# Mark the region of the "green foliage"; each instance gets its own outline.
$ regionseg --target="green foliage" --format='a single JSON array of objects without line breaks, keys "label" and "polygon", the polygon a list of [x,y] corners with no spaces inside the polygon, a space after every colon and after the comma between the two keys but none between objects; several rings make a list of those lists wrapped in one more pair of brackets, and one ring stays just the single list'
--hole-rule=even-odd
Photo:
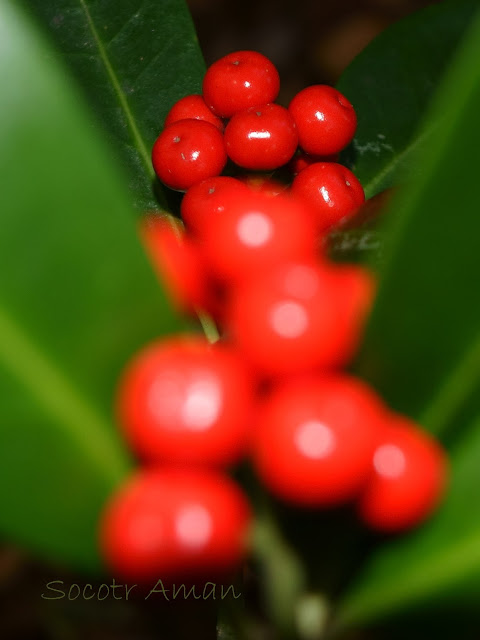
[{"label": "green foliage", "polygon": [[[354,103],[358,117],[358,126],[354,141],[341,155],[341,162],[352,168],[364,187],[367,199],[382,198],[382,191],[406,181],[423,170],[416,159],[422,148],[427,146],[437,125],[435,118],[425,119],[429,104],[456,49],[478,6],[477,0],[449,0],[416,12],[386,29],[365,48],[345,71],[336,87]],[[334,259],[345,262],[369,262],[376,266],[382,262],[384,234],[377,227],[377,214],[382,208],[382,203],[370,200],[370,207],[375,215],[370,215],[352,228],[334,233],[331,238],[331,254]]]},{"label": "green foliage", "polygon": [[[18,9],[19,2],[5,0],[0,7],[0,160],[2,172],[0,258],[0,387],[2,392],[0,438],[0,529],[3,534],[48,556],[86,570],[99,570],[95,538],[97,515],[106,497],[128,471],[130,462],[114,427],[112,400],[119,370],[133,352],[155,336],[181,327],[151,273],[137,240],[132,209],[168,208],[168,195],[155,184],[149,153],[170,105],[181,96],[199,90],[204,66],[184,0],[43,0],[23,1],[51,36],[90,104],[90,116],[52,51]],[[466,607],[480,595],[480,517],[472,505],[480,476],[480,301],[477,294],[480,271],[477,244],[480,228],[476,165],[480,131],[476,125],[480,103],[480,26],[475,25],[426,120],[424,112],[477,5],[475,0],[456,0],[431,7],[390,28],[362,53],[343,77],[339,87],[353,102],[359,114],[359,127],[349,160],[371,196],[403,179],[408,165],[412,182],[389,209],[384,232],[355,230],[338,238],[343,253],[373,250],[359,248],[368,236],[376,251],[383,236],[380,291],[356,370],[380,390],[392,407],[421,420],[427,428],[444,438],[452,452],[452,488],[440,512],[416,533],[376,546],[340,604],[336,624],[338,629],[367,624],[447,597],[452,604],[459,596]],[[259,550],[270,578],[271,611],[282,609],[288,591],[278,581],[289,574],[293,591],[304,588],[297,566],[285,549],[277,554],[284,544],[261,530]]]},{"label": "green foliage", "polygon": [[[452,451],[452,475],[451,486],[446,500],[437,514],[424,526],[416,532],[380,547],[370,558],[352,590],[341,604],[337,621],[338,627],[365,625],[410,611],[417,611],[428,606],[437,605],[432,622],[442,626],[442,612],[451,615],[456,609],[477,611],[480,594],[480,511],[476,508],[480,478],[480,420],[466,426],[462,440]],[[442,636],[440,628],[435,636]]]},{"label": "green foliage", "polygon": [[205,68],[190,16],[184,0],[84,0],[22,0],[37,16],[82,87],[97,119],[99,135],[104,135],[101,128],[110,135],[112,161],[121,162],[127,169],[129,192],[136,208],[141,211],[158,208],[158,204],[168,209],[164,193],[155,177],[150,159],[151,148],[162,127],[167,112],[174,102],[188,93],[199,93]]},{"label": "green foliage", "polygon": [[161,292],[140,247],[125,182],[96,131],[92,130],[81,99],[57,64],[55,57],[12,1],[0,4],[0,172],[2,176],[0,254],[0,387],[1,391],[0,464],[0,528],[3,534],[41,553],[86,569],[98,566],[95,536],[99,507],[129,467],[128,456],[112,425],[112,401],[117,374],[133,352],[147,341],[179,324]]},{"label": "green foliage", "polygon": [[[347,96],[355,106],[358,116],[358,128],[353,144],[344,154],[343,161],[349,164],[362,183],[368,198],[408,177],[415,155],[421,147],[427,145],[435,125],[430,119],[428,125],[420,128],[419,124],[422,119],[454,51],[478,7],[477,0],[449,0],[415,13],[388,28],[369,45],[353,62],[342,76],[337,88]],[[415,170],[420,170],[416,162]]]},{"label": "green foliage", "polygon": [[371,556],[340,610],[340,624],[354,625],[429,603],[448,594],[450,604],[461,602],[476,607],[480,584],[480,514],[476,506],[480,469],[480,299],[477,295],[480,267],[477,237],[480,229],[476,158],[480,140],[480,129],[477,124],[480,101],[480,21],[478,17],[436,99],[431,118],[439,124],[428,145],[417,158],[421,171],[396,200],[390,210],[381,287],[358,366],[360,373],[374,383],[394,408],[417,418],[424,426],[452,443],[452,485],[444,507],[419,531],[379,547]]},{"label": "green foliage", "polygon": [[480,48],[473,32],[462,51],[459,59],[448,75],[429,119],[439,123],[428,147],[415,160],[421,170],[394,202],[387,215],[385,257],[381,273],[381,285],[358,367],[362,375],[374,383],[393,407],[423,421],[428,428],[438,434],[454,426],[454,418],[471,396],[475,396],[476,410],[480,409],[476,387],[480,370],[480,300],[474,293],[478,285],[479,267],[477,237],[480,227],[477,209],[479,201],[476,180],[476,149],[480,142],[480,129],[475,125],[480,99],[480,75],[477,63]]}]

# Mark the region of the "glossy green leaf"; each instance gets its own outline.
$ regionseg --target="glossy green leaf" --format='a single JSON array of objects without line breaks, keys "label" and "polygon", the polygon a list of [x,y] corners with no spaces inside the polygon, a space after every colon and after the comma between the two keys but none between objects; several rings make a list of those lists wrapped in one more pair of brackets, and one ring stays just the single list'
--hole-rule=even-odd
[{"label": "glossy green leaf", "polygon": [[477,17],[473,26],[443,84],[435,103],[434,114],[440,124],[419,159],[421,170],[392,206],[381,286],[357,370],[375,385],[394,408],[417,418],[424,426],[445,439],[452,449],[453,469],[452,486],[444,508],[419,531],[380,547],[371,557],[340,608],[339,624],[350,625],[362,624],[430,601],[446,593],[455,595],[465,601],[480,594],[480,513],[477,508],[480,461],[480,308],[478,285],[480,279],[480,254],[478,250],[480,196],[477,185],[477,150],[480,144],[480,129],[477,124],[480,105],[480,21]]},{"label": "glossy green leaf", "polygon": [[152,146],[162,127],[165,115],[175,101],[190,93],[199,93],[205,68],[191,19],[184,0],[29,0],[22,0],[36,14],[79,81],[99,122],[99,130],[103,129],[110,135],[117,158],[127,169],[129,190],[137,210],[144,211],[158,207],[158,202],[168,210],[165,195],[155,177],[150,158]]},{"label": "glossy green leaf", "polygon": [[98,512],[108,494],[129,468],[128,456],[113,424],[113,399],[116,380],[123,365],[139,346],[163,332],[173,330],[177,322],[162,294],[140,247],[125,185],[100,137],[93,131],[81,98],[57,64],[55,56],[12,0],[3,0],[0,7],[0,169],[2,184],[0,195],[0,525],[1,534],[46,555],[86,569],[98,566],[95,535]]},{"label": "glossy green leaf", "polygon": [[402,181],[409,172],[417,150],[427,144],[434,127],[433,121],[425,122],[423,127],[419,127],[431,99],[454,52],[478,5],[477,0],[450,0],[417,12],[386,29],[353,61],[341,78],[338,87],[354,104],[358,117],[358,128],[353,144],[344,154],[343,161],[351,167],[364,186],[367,198]]},{"label": "glossy green leaf", "polygon": [[480,232],[479,199],[477,185],[476,150],[480,144],[480,130],[476,125],[480,102],[479,41],[471,36],[461,53],[461,58],[448,75],[434,110],[434,119],[440,120],[437,132],[418,159],[421,170],[411,185],[400,194],[389,212],[390,226],[380,289],[357,370],[376,385],[393,407],[421,419],[428,428],[438,433],[454,427],[453,418],[475,394],[480,372],[480,299],[476,294],[480,273],[480,262],[477,239]]}]

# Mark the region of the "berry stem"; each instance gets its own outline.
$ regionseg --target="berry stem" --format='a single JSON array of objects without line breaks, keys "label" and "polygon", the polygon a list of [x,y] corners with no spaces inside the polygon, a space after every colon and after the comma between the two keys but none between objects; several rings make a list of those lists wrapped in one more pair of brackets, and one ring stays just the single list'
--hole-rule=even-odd
[{"label": "berry stem", "polygon": [[296,611],[296,623],[299,635],[302,639],[311,640],[321,638],[326,639],[325,629],[330,615],[330,604],[327,599],[322,593],[304,593],[297,604]]},{"label": "berry stem", "polygon": [[266,498],[261,496],[257,508],[257,518],[254,526],[252,543],[254,552],[260,561],[263,567],[264,590],[268,612],[276,626],[284,637],[293,637],[295,633],[296,606],[300,600],[301,594],[305,591],[306,579],[304,567],[294,551],[283,538],[275,518]]},{"label": "berry stem", "polygon": [[218,341],[220,337],[218,329],[213,319],[210,315],[203,311],[199,309],[195,309],[195,312],[198,318],[207,339],[210,343],[214,343]]}]

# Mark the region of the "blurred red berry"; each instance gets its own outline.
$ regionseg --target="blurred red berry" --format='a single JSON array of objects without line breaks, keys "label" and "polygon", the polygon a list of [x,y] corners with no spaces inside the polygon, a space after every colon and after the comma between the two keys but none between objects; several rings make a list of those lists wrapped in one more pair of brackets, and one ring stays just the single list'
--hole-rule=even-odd
[{"label": "blurred red berry", "polygon": [[352,265],[340,264],[342,265],[333,265],[329,272],[334,290],[334,295],[338,301],[339,309],[338,323],[336,334],[339,338],[337,345],[332,342],[332,353],[337,354],[332,358],[337,367],[346,366],[354,356],[359,346],[365,322],[373,305],[376,291],[376,282],[372,273],[363,267]]},{"label": "blurred red berry", "polygon": [[274,389],[270,396],[266,398],[259,412],[254,433],[253,453],[254,465],[260,478],[274,495],[293,504],[310,507],[337,505],[356,496],[364,484],[369,473],[374,449],[379,439],[383,424],[381,418],[385,410],[379,397],[366,385],[360,381],[344,375],[324,375],[298,378]]},{"label": "blurred red berry", "polygon": [[226,320],[233,339],[245,356],[260,373],[266,376],[282,376],[320,369],[331,369],[344,364],[356,346],[359,329],[357,325],[361,324],[369,301],[368,285],[363,289],[363,283],[346,282],[347,278],[336,277],[333,266],[311,262],[283,262],[264,274],[259,272],[257,276],[232,292]]},{"label": "blurred red berry", "polygon": [[264,269],[287,259],[309,259],[314,257],[316,250],[316,237],[314,219],[309,209],[302,203],[286,195],[280,194],[274,198],[259,192],[247,192],[238,195],[222,216],[217,219],[214,224],[205,226],[202,245],[205,260],[215,278],[227,282],[237,282],[260,275]]},{"label": "blurred red berry", "polygon": [[100,546],[104,562],[112,573],[119,576],[141,581],[154,579],[215,578],[239,567],[246,553],[248,531],[250,523],[250,508],[242,491],[231,479],[215,471],[163,467],[165,468],[139,470],[119,488],[106,505],[100,521]]},{"label": "blurred red berry", "polygon": [[218,217],[223,215],[227,207],[239,197],[242,192],[246,192],[246,185],[240,180],[225,176],[216,176],[195,184],[188,189],[181,202],[181,215],[189,232],[200,238],[207,224],[216,224]]},{"label": "blurred red berry", "polygon": [[278,95],[280,86],[279,74],[272,62],[262,54],[254,51],[239,51],[227,55],[216,61],[208,68],[204,77],[202,90],[204,99],[209,108],[218,116],[225,118],[229,118],[239,111],[246,109],[263,105],[267,103],[274,102]]},{"label": "blurred red berry", "polygon": [[187,119],[175,122],[164,129],[155,142],[152,153],[152,161],[154,169],[159,179],[167,186],[176,190],[185,190],[197,182],[221,174],[227,159],[222,133],[212,124],[203,120]]},{"label": "blurred red berry", "polygon": [[445,490],[448,471],[446,454],[436,440],[429,434],[421,429],[412,421],[406,417],[389,415],[385,420],[385,428],[372,456],[371,472],[367,483],[360,497],[358,506],[360,515],[364,522],[374,529],[383,532],[396,532],[417,526],[429,516],[438,504]]},{"label": "blurred red berry", "polygon": [[182,336],[149,344],[133,358],[124,372],[118,392],[118,405],[120,422],[125,434],[133,449],[142,459],[155,462],[222,465],[233,464],[241,458],[248,444],[253,393],[252,384],[245,364],[233,350],[221,345],[211,345],[199,336]]},{"label": "blurred red berry", "polygon": [[296,124],[299,138],[299,145],[307,153],[326,156],[337,153],[347,146],[353,138],[357,127],[357,118],[354,108],[347,98],[334,88],[326,85],[313,85],[302,90],[293,98],[288,108]]},{"label": "blurred red berry", "polygon": [[151,215],[146,217],[141,226],[141,236],[154,268],[176,306],[185,311],[192,312],[196,309],[209,307],[211,300],[210,286],[198,248],[185,234],[182,228],[174,220]]},{"label": "blurred red berry", "polygon": [[290,160],[297,149],[298,139],[295,124],[287,109],[276,104],[266,104],[260,107],[254,107],[236,113],[229,122],[225,130],[225,144],[228,156],[239,166],[251,170],[272,170],[282,166]]}]

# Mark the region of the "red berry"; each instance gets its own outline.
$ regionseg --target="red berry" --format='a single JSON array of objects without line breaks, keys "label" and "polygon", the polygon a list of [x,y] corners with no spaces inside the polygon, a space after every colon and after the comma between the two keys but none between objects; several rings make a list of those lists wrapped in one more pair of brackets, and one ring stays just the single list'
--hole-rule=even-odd
[{"label": "red berry", "polygon": [[165,119],[164,128],[180,120],[189,119],[197,119],[206,121],[212,124],[223,133],[224,125],[222,120],[213,114],[206,104],[201,95],[194,94],[185,96],[175,103],[170,110]]},{"label": "red berry", "polygon": [[207,470],[180,469],[167,467],[159,469],[144,469],[136,472],[111,498],[103,512],[100,525],[100,545],[105,563],[116,575],[137,580],[165,580],[222,575],[238,567],[242,561],[246,551],[248,529],[250,522],[250,508],[243,493],[232,480],[222,474]]},{"label": "red berry", "polygon": [[336,356],[335,361],[337,367],[347,366],[355,354],[359,346],[365,322],[373,304],[376,290],[376,283],[372,274],[364,268],[356,265],[331,265],[330,274],[340,310],[336,334],[340,338],[336,348]]},{"label": "red berry", "polygon": [[154,268],[170,295],[174,303],[181,309],[187,311],[193,311],[199,308],[207,308],[210,304],[210,296],[209,284],[203,263],[198,249],[185,235],[180,226],[171,219],[171,221],[153,214],[144,220],[141,229],[142,238]]},{"label": "red berry", "polygon": [[259,412],[254,436],[253,452],[254,464],[258,474],[269,490],[277,496],[294,504],[313,507],[339,504],[354,497],[362,487],[370,470],[372,454],[382,427],[383,405],[375,393],[359,380],[342,375],[303,377],[278,387],[264,402]]},{"label": "red berry", "polygon": [[447,463],[444,451],[432,436],[422,430],[412,421],[402,415],[385,418],[386,426],[373,454],[373,463],[368,481],[359,500],[359,511],[362,518],[370,527],[383,532],[395,532],[411,528],[425,520],[432,512],[439,502],[445,488],[447,473]]},{"label": "red berry", "polygon": [[248,192],[239,196],[228,207],[224,214],[212,224],[205,227],[203,237],[204,258],[212,273],[219,280],[229,282],[238,282],[260,274],[265,268],[287,259],[308,259],[314,256],[316,249],[315,227],[312,214],[301,202],[297,202],[289,196],[280,194],[274,198],[259,192]]},{"label": "red berry", "polygon": [[306,168],[297,175],[292,184],[292,193],[306,202],[316,214],[319,231],[324,232],[329,230],[352,216],[365,201],[365,195],[361,184],[351,171],[342,165],[335,163],[315,163]]},{"label": "red berry", "polygon": [[334,154],[330,156],[326,156],[310,155],[300,150],[292,159],[288,167],[293,176],[297,176],[300,172],[309,166],[316,163],[323,162],[338,162],[339,154]]},{"label": "red berry", "polygon": [[297,148],[298,140],[295,124],[287,109],[275,104],[267,104],[260,107],[254,107],[237,113],[232,117],[225,130],[225,144],[228,156],[240,167],[253,170],[273,170],[285,164],[291,159]]},{"label": "red berry", "polygon": [[158,177],[168,187],[178,190],[185,190],[197,182],[212,176],[219,175],[224,168],[227,158],[222,134],[213,124],[202,120],[188,119],[176,122],[164,129],[155,142],[152,153],[153,166]]},{"label": "red berry", "polygon": [[239,180],[246,184],[249,189],[269,196],[274,197],[282,193],[286,193],[288,188],[286,184],[265,177],[264,175],[247,174],[243,176],[239,176]]},{"label": "red berry", "polygon": [[278,376],[304,372],[320,368],[331,368],[343,365],[355,346],[359,331],[356,324],[362,321],[364,299],[352,286],[341,287],[341,279],[332,275],[332,267],[306,262],[290,262],[281,264],[264,274],[258,273],[256,278],[233,291],[228,311],[228,323],[233,339],[246,357],[261,375]]},{"label": "red berry", "polygon": [[208,68],[203,81],[203,96],[206,103],[217,116],[228,118],[242,110],[263,105],[267,103],[274,102],[278,95],[280,86],[279,74],[272,62],[260,53],[253,51],[239,51],[227,55],[218,60]]},{"label": "red berry", "polygon": [[347,146],[353,138],[357,127],[357,117],[353,107],[346,97],[332,87],[325,85],[313,85],[302,90],[294,97],[288,108],[297,126],[300,147],[308,153],[326,156],[337,153]]},{"label": "red berry", "polygon": [[146,460],[164,462],[226,465],[234,463],[242,456],[248,443],[251,406],[253,399],[253,391],[246,367],[242,361],[233,351],[218,345],[209,345],[203,338],[190,336],[154,342],[143,349],[129,364],[123,376],[118,395],[119,416],[122,427],[135,452]]},{"label": "red berry", "polygon": [[229,204],[237,199],[242,192],[246,192],[246,185],[241,181],[231,177],[223,176],[216,176],[195,184],[188,189],[181,202],[181,214],[187,228],[194,236],[202,237],[204,226],[211,223],[216,224],[218,217],[223,215]]}]

